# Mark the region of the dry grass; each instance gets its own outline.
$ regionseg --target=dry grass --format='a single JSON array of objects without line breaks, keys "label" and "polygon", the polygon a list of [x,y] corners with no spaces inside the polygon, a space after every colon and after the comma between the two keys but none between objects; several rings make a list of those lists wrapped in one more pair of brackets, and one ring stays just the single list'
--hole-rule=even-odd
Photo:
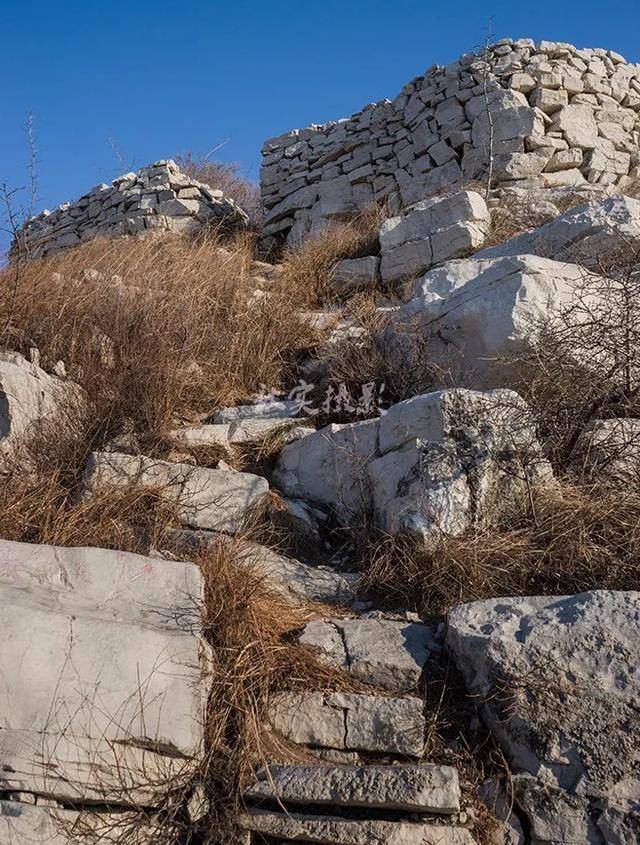
[{"label": "dry grass", "polygon": [[196,240],[163,237],[92,242],[51,259],[23,264],[14,302],[14,284],[10,269],[0,275],[0,313],[9,315],[1,344],[27,354],[31,346],[39,348],[45,369],[63,359],[70,378],[83,385],[94,405],[96,415],[111,435],[129,431],[148,441],[158,437],[173,425],[175,418],[196,419],[220,406],[247,398],[265,385],[277,387],[292,380],[297,356],[318,338],[297,316],[283,284],[255,302],[249,274],[253,252],[251,240],[241,238],[224,250],[214,233]]},{"label": "dry grass", "polygon": [[213,653],[212,682],[207,729],[208,752],[203,775],[211,811],[205,826],[213,842],[227,842],[241,801],[242,788],[252,769],[270,759],[293,759],[305,750],[291,748],[276,739],[266,726],[268,708],[273,695],[281,691],[307,691],[311,689],[357,689],[348,678],[317,662],[309,651],[297,645],[294,635],[310,620],[327,613],[328,607],[290,604],[270,588],[258,568],[234,562],[235,546],[226,541],[207,548],[198,559],[206,581],[205,631]]},{"label": "dry grass", "polygon": [[183,172],[195,179],[215,189],[222,190],[225,196],[235,201],[249,216],[251,222],[255,225],[260,222],[262,213],[260,186],[246,176],[239,165],[235,163],[225,163],[196,157],[190,151],[176,156],[175,161]]},{"label": "dry grass", "polygon": [[301,245],[286,249],[282,259],[283,267],[282,280],[287,289],[296,292],[296,301],[300,307],[312,308],[335,300],[336,296],[332,289],[330,276],[333,268],[338,261],[348,258],[356,258],[379,254],[378,228],[386,216],[382,207],[372,206],[358,214],[350,221],[309,237]]},{"label": "dry grass", "polygon": [[535,512],[517,512],[491,533],[444,539],[431,551],[409,540],[385,537],[363,551],[363,589],[387,604],[413,607],[426,616],[440,615],[456,604],[499,596],[572,594],[591,589],[636,589],[640,567],[640,495],[605,489],[565,486],[562,491],[537,500]]}]

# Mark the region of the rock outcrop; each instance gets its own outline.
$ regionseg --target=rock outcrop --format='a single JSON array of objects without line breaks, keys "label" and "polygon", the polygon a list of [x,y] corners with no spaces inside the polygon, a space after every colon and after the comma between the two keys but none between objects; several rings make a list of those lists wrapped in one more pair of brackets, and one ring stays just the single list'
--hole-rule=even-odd
[{"label": "rock outcrop", "polygon": [[13,244],[32,259],[42,257],[96,237],[112,237],[125,234],[136,235],[149,231],[167,231],[182,234],[192,234],[206,225],[223,226],[229,228],[245,228],[248,218],[244,211],[220,191],[199,182],[181,171],[173,160],[161,160],[136,172],[127,173],[115,179],[110,185],[100,184],[76,201],[64,203],[53,211],[46,210],[29,220],[18,234],[18,244]]},{"label": "rock outcrop", "polygon": [[285,236],[292,242],[312,231],[348,217],[371,203],[387,201],[393,209],[409,206],[443,189],[486,178],[490,158],[497,185],[509,189],[604,188],[610,185],[624,186],[629,177],[637,177],[640,122],[640,65],[629,64],[618,53],[601,49],[579,49],[561,42],[503,39],[480,54],[468,54],[444,67],[435,66],[406,85],[395,99],[371,104],[348,118],[287,133],[264,143],[261,182],[263,202],[267,211],[265,234]]},{"label": "rock outcrop", "polygon": [[44,426],[54,424],[59,427],[71,429],[87,411],[87,399],[80,387],[48,373],[16,352],[2,351],[0,355],[0,473],[17,465],[24,467],[29,463],[28,450],[30,440],[42,432]]},{"label": "rock outcrop", "polygon": [[443,535],[458,535],[475,526],[488,527],[501,511],[529,491],[529,486],[550,483],[551,471],[541,454],[524,400],[510,390],[479,392],[460,390],[447,390],[418,396],[392,406],[382,418],[357,423],[329,426],[285,447],[280,456],[273,481],[287,495],[330,509],[342,524],[355,528],[372,516],[375,526],[390,534],[411,534],[428,543]]},{"label": "rock outcrop", "polygon": [[483,716],[503,746],[515,773],[513,780],[516,800],[528,821],[530,845],[565,842],[637,843],[640,830],[640,774],[637,739],[638,663],[640,656],[640,597],[637,593],[595,591],[567,597],[499,598],[460,606],[449,613],[447,643],[472,695],[481,703]]}]

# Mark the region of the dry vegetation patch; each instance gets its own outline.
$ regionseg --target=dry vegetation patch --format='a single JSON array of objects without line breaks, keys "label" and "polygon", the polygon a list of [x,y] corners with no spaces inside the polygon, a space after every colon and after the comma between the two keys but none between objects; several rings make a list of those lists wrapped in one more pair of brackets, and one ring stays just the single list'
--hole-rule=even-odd
[{"label": "dry vegetation patch", "polygon": [[30,347],[38,347],[45,369],[63,359],[69,376],[86,389],[99,417],[113,434],[132,430],[146,441],[163,435],[176,417],[195,418],[212,412],[215,407],[247,398],[263,385],[278,387],[292,378],[299,352],[317,341],[317,335],[300,320],[284,285],[279,285],[268,295],[255,300],[249,274],[254,244],[246,237],[224,246],[214,232],[198,239],[168,238],[97,240],[48,260],[24,263],[16,286],[10,267],[0,278],[0,313],[9,315],[1,342],[28,355]]},{"label": "dry vegetation patch", "polygon": [[332,301],[336,298],[331,285],[331,273],[336,263],[344,259],[364,257],[379,254],[378,230],[386,215],[382,207],[372,206],[354,216],[352,220],[309,236],[299,245],[287,248],[282,257],[283,271],[282,282],[288,290],[295,294],[295,301],[299,307],[312,308]]},{"label": "dry vegetation patch", "polygon": [[410,540],[384,537],[375,541],[361,552],[364,590],[385,604],[414,608],[425,616],[440,616],[457,604],[501,596],[538,595],[566,595],[593,589],[636,589],[640,564],[640,495],[599,487],[580,487],[567,484],[554,493],[538,497],[534,509],[512,513],[495,531],[456,538],[444,538],[431,550]]}]

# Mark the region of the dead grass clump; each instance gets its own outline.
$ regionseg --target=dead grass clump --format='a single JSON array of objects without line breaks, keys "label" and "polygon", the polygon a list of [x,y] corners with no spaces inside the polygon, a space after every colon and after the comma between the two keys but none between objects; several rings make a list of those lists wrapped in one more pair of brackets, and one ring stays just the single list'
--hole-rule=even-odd
[{"label": "dead grass clump", "polygon": [[383,538],[363,553],[363,588],[387,604],[415,607],[423,615],[440,615],[456,604],[500,596],[572,594],[592,589],[635,590],[640,564],[640,496],[603,489],[566,486],[562,489],[562,495],[551,495],[536,502],[535,512],[515,513],[497,529],[489,533],[456,538],[444,538],[434,549],[427,549],[408,539]]},{"label": "dead grass clump", "polygon": [[175,160],[181,170],[191,177],[215,189],[222,191],[225,196],[235,201],[249,216],[251,222],[255,225],[260,222],[262,214],[261,196],[259,185],[244,174],[239,164],[214,161],[194,156],[190,151],[176,157]]},{"label": "dead grass clump", "polygon": [[205,577],[205,631],[212,650],[212,683],[207,724],[207,757],[203,777],[211,811],[205,828],[216,831],[216,841],[226,842],[241,800],[242,788],[252,768],[265,763],[275,755],[286,758],[288,751],[285,745],[274,744],[275,740],[266,728],[267,711],[273,695],[281,691],[307,691],[311,689],[342,689],[354,687],[348,678],[317,662],[309,651],[296,644],[294,633],[328,608],[292,605],[270,588],[258,568],[235,562],[237,555],[233,543],[222,541],[217,544],[209,544],[198,560]]},{"label": "dead grass clump", "polygon": [[214,233],[195,240],[165,237],[137,239],[98,240],[50,259],[23,264],[17,287],[9,269],[0,275],[0,313],[8,315],[6,330],[0,342],[25,353],[37,346],[45,369],[63,359],[70,378],[86,388],[97,416],[112,435],[131,430],[149,443],[172,427],[173,418],[197,418],[218,406],[241,400],[260,390],[262,385],[277,386],[290,381],[301,349],[316,342],[317,336],[297,316],[290,297],[282,287],[255,301],[250,278],[252,243],[242,238],[225,250]]},{"label": "dead grass clump", "polygon": [[93,423],[81,417],[75,429],[62,426],[54,419],[45,424],[24,443],[7,472],[1,476],[0,493],[0,537],[13,541],[64,546],[93,546],[147,554],[151,548],[157,547],[167,528],[174,520],[173,510],[164,499],[162,490],[139,489],[113,490],[83,502],[79,496],[85,463],[99,435]]},{"label": "dead grass clump", "polygon": [[[318,358],[327,376],[319,387],[319,394],[325,396],[329,389],[337,390],[341,385],[354,398],[362,397],[365,386],[373,384],[376,402],[385,407],[402,400],[432,390],[438,374],[429,351],[429,339],[418,323],[393,324],[393,311],[378,308],[374,296],[361,295],[351,302],[344,318],[352,325],[342,338],[319,349]],[[377,416],[376,408],[368,410],[363,409],[360,418]]]},{"label": "dead grass clump", "polygon": [[377,206],[371,206],[356,215],[348,222],[310,236],[302,244],[287,249],[282,258],[283,270],[281,281],[288,290],[296,292],[295,302],[301,307],[312,308],[337,299],[331,287],[330,274],[337,261],[349,258],[356,258],[379,254],[378,229],[386,215],[383,209]]}]

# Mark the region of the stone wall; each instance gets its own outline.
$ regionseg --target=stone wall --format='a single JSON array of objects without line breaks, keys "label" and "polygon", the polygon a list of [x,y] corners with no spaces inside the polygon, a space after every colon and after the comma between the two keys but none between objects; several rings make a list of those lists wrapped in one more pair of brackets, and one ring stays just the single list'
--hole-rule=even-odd
[{"label": "stone wall", "polygon": [[553,188],[621,184],[637,176],[640,132],[640,64],[629,64],[618,53],[601,49],[582,50],[565,43],[504,39],[480,54],[467,54],[446,67],[435,66],[405,86],[396,98],[369,105],[347,119],[292,131],[264,143],[261,186],[266,215],[265,235],[286,235],[291,242],[331,221],[344,219],[373,201],[387,201],[394,213],[443,188],[485,178],[492,150],[496,185]]},{"label": "stone wall", "polygon": [[182,172],[173,160],[161,160],[138,171],[124,174],[111,183],[98,185],[75,202],[62,204],[53,211],[46,210],[28,221],[18,236],[29,257],[38,258],[98,236],[112,237],[123,234],[139,234],[149,230],[165,230],[178,233],[194,233],[204,224],[219,223],[242,227],[246,226],[247,216],[232,199],[224,197],[223,193],[199,182]]}]

